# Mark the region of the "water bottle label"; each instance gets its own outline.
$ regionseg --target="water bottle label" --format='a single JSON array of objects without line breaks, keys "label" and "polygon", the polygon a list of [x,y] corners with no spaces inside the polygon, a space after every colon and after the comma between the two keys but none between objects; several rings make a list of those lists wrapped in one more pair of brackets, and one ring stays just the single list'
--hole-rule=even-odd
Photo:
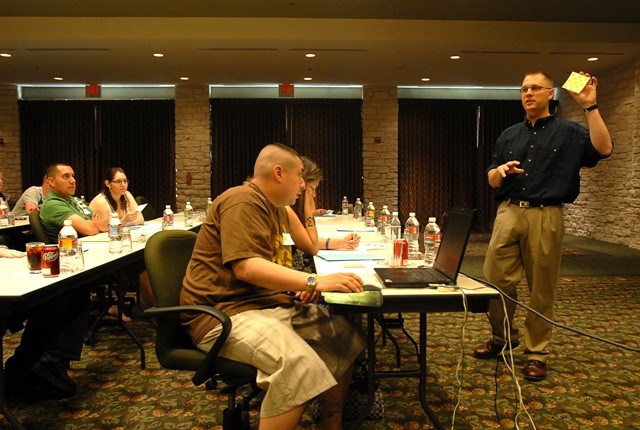
[{"label": "water bottle label", "polygon": [[77,246],[77,238],[67,237],[65,238],[61,238],[59,241],[59,246],[61,249],[68,250],[72,249],[72,248]]}]

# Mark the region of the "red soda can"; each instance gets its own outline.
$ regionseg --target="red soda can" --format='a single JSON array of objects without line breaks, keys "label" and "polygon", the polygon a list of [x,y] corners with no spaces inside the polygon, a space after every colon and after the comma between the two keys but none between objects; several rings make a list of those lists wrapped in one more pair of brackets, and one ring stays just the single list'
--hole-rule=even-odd
[{"label": "red soda can", "polygon": [[47,244],[43,246],[42,252],[41,267],[41,272],[44,277],[51,277],[58,276],[60,272],[59,246],[56,244]]}]

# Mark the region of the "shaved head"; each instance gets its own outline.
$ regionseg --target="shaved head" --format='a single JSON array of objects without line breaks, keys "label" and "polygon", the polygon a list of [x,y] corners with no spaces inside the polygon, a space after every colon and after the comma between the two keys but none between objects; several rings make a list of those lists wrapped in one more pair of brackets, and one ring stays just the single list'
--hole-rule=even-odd
[{"label": "shaved head", "polygon": [[273,143],[264,147],[260,152],[256,160],[254,167],[254,177],[258,178],[268,176],[273,172],[274,166],[279,165],[287,169],[293,168],[300,160],[299,154],[293,149],[279,143]]}]

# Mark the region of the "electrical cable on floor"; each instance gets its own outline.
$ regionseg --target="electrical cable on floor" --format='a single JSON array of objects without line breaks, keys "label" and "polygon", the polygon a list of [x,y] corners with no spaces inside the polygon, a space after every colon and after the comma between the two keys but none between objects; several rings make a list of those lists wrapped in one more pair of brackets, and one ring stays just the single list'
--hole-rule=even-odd
[{"label": "electrical cable on floor", "polygon": [[[556,322],[521,302],[512,298],[498,287],[487,281],[462,272],[461,273],[467,277],[475,281],[485,285],[497,291],[500,295],[503,304],[503,308],[505,315],[505,319],[503,322],[503,327],[506,339],[501,354],[504,354],[505,348],[509,351],[511,367],[505,358],[505,363],[511,372],[514,381],[516,385],[518,401],[520,406],[514,420],[517,428],[518,426],[518,417],[522,409],[524,410],[534,428],[535,428],[533,421],[522,400],[521,389],[518,383],[513,366],[513,357],[511,343],[511,334],[507,315],[505,298],[516,305],[521,307],[534,314],[552,325],[591,339],[615,346],[622,349],[633,352],[640,352],[640,348],[635,348],[577,329]],[[497,408],[497,398],[498,394],[497,373],[499,364],[498,360],[495,373],[496,387],[496,394],[494,400],[495,411],[499,422],[502,427]]]},{"label": "electrical cable on floor", "polygon": [[640,352],[640,348],[635,348],[588,333],[581,330],[572,328],[554,321],[528,306],[512,298],[504,292],[498,287],[489,282],[464,273],[463,274],[469,278],[485,285],[495,290],[510,301],[518,306],[520,306],[536,315],[547,322],[559,328],[596,340],[633,352]]},{"label": "electrical cable on floor", "polygon": [[[498,357],[501,355],[506,366],[510,373],[515,386],[515,393],[518,403],[516,413],[514,417],[515,428],[519,430],[519,425],[518,421],[521,411],[525,412],[533,429],[537,429],[532,417],[527,410],[522,397],[522,390],[516,374],[515,369],[511,339],[510,323],[507,317],[506,301],[504,299],[505,294],[501,292],[500,297],[505,317],[503,321],[503,331],[505,334],[505,343]],[[494,404],[494,411],[498,422],[503,429],[504,427],[500,418],[500,414],[498,410],[498,395],[499,391],[498,378],[498,372],[500,361],[499,357],[496,361],[496,366],[494,374],[495,387]],[[464,274],[466,276],[484,284],[485,283],[468,275]],[[505,356],[507,350],[509,354]]]},{"label": "electrical cable on floor", "polygon": [[[468,319],[468,303],[466,295],[462,288],[458,288],[458,289],[462,295],[462,300],[464,311],[464,316],[462,325],[461,330],[461,349],[459,358],[456,367],[455,377],[458,384],[457,399],[456,403],[453,410],[451,422],[451,429],[453,430],[455,425],[455,419],[456,413],[461,401],[462,382],[464,379],[463,371],[464,373],[463,363],[465,355],[464,344],[466,324]],[[462,372],[462,378],[459,376]]]}]

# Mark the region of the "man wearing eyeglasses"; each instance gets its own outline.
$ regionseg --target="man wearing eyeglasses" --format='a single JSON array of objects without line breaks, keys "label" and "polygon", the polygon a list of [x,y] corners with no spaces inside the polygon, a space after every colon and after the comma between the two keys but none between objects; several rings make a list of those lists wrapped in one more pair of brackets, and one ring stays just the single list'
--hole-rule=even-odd
[{"label": "man wearing eyeglasses", "polygon": [[[546,72],[537,71],[526,74],[520,89],[522,105],[526,113],[525,121],[506,129],[497,140],[495,153],[487,170],[488,182],[496,191],[496,197],[500,202],[484,265],[484,278],[498,287],[512,298],[517,300],[517,287],[524,271],[531,295],[530,307],[548,319],[553,319],[554,298],[561,257],[561,245],[564,233],[563,205],[572,203],[580,192],[580,169],[593,167],[602,159],[612,155],[613,144],[607,127],[599,113],[596,96],[597,78],[580,72],[590,80],[580,93],[569,91],[570,96],[583,109],[589,129],[577,123],[562,119],[550,113],[549,104],[554,96],[553,80]],[[550,353],[547,347],[552,335],[552,324],[530,311],[526,316],[524,328],[524,350],[527,360],[523,370],[524,378],[531,381],[542,381],[547,375],[546,363]],[[512,324],[516,305],[506,300],[506,316],[511,330],[504,330],[505,314],[502,302],[496,300],[490,305],[489,316],[493,337],[475,349],[474,356],[480,359],[488,359],[500,356],[505,345],[518,346],[520,342],[519,330]]]}]

